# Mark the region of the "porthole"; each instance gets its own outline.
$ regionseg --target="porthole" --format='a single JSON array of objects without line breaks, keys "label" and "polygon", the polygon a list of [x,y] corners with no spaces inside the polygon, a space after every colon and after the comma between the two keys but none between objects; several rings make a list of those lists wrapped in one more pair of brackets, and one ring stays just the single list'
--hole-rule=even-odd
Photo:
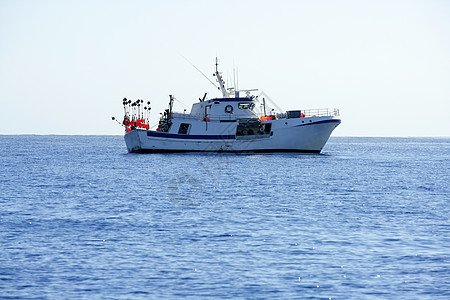
[{"label": "porthole", "polygon": [[233,113],[233,106],[229,105],[228,104],[225,108],[225,113]]}]

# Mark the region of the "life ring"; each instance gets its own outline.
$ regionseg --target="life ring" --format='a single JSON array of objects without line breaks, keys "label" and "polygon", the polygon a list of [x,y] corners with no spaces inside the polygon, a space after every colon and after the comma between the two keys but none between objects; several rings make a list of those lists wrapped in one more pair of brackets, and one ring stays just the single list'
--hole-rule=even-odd
[{"label": "life ring", "polygon": [[229,105],[228,104],[225,108],[225,112],[228,113],[232,113],[233,111],[233,106]]},{"label": "life ring", "polygon": [[205,117],[204,120],[205,122],[209,122],[210,121],[209,117]]}]

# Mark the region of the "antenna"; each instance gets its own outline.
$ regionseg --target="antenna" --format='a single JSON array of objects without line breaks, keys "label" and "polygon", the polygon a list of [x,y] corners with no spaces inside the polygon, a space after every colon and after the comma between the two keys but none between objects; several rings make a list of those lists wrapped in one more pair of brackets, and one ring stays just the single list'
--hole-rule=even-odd
[{"label": "antenna", "polygon": [[238,73],[238,69],[236,66],[236,90],[239,90],[239,82]]},{"label": "antenna", "polygon": [[234,67],[233,68],[233,84],[235,91],[238,91],[236,84],[236,71]]}]

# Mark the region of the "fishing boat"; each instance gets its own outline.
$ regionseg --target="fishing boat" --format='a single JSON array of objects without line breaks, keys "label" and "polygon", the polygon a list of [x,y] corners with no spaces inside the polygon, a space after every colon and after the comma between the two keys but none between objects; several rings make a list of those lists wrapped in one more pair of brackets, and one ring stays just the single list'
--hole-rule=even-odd
[{"label": "fishing boat", "polygon": [[222,74],[218,69],[217,57],[214,74],[217,85],[211,80],[223,95],[217,98],[207,99],[206,94],[192,105],[190,112],[173,112],[174,96],[170,95],[169,106],[161,115],[159,122],[154,129],[149,127],[150,103],[139,99],[133,102],[125,98],[123,102],[125,114],[121,124],[125,127],[125,140],[128,152],[132,153],[161,152],[187,152],[191,151],[212,152],[293,152],[320,153],[333,131],[341,122],[338,109],[314,109],[282,111],[271,109],[266,102],[267,97],[255,96],[256,89],[244,90],[239,90],[235,87],[226,87]]}]

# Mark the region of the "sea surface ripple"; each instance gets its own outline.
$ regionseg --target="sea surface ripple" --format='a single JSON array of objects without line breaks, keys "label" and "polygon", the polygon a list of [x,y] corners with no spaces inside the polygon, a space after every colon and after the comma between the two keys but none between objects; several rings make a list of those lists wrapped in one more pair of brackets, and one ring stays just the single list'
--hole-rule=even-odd
[{"label": "sea surface ripple", "polygon": [[25,136],[0,136],[0,299],[156,299],[160,298],[215,299],[293,299],[380,299],[450,299],[450,138],[331,138],[321,154],[170,154],[128,154],[121,136]]}]

